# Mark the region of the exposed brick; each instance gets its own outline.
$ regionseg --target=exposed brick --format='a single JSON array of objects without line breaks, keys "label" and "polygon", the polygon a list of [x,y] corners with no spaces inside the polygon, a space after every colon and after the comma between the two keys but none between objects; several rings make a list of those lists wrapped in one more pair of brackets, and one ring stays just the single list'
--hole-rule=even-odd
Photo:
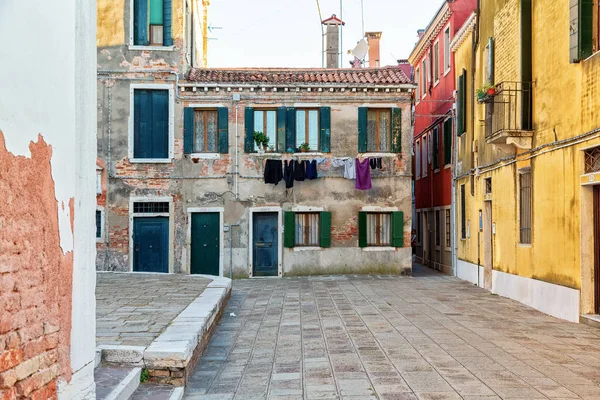
[{"label": "exposed brick", "polygon": [[150,376],[159,377],[166,377],[170,376],[170,372],[169,370],[153,369],[154,370],[149,370],[149,374]]},{"label": "exposed brick", "polygon": [[0,372],[2,372],[12,368],[22,362],[23,358],[23,353],[21,349],[11,349],[13,350],[4,351],[0,356]]},{"label": "exposed brick", "polygon": [[58,322],[54,322],[54,320],[51,324],[51,322],[44,322],[43,326],[44,328],[44,334],[50,334],[59,331],[60,328]]},{"label": "exposed brick", "polygon": [[13,388],[15,387],[4,390],[0,390],[0,400],[13,400],[17,398],[16,392],[16,388]]},{"label": "exposed brick", "polygon": [[0,374],[0,388],[9,388],[13,386],[17,381],[17,375],[14,369],[11,369]]},{"label": "exposed brick", "polygon": [[16,284],[16,280],[14,275],[12,274],[0,274],[0,293],[5,293],[12,292],[14,289]]},{"label": "exposed brick", "polygon": [[43,327],[41,323],[36,323],[38,324],[33,324],[24,328],[19,329],[19,335],[22,342],[27,342],[32,340],[38,338],[43,335]]},{"label": "exposed brick", "polygon": [[46,351],[46,346],[45,339],[46,338],[42,337],[35,340],[31,341],[27,343],[23,346],[24,359],[28,359],[38,355]]},{"label": "exposed brick", "polygon": [[30,400],[53,400],[57,399],[56,381],[53,381],[46,385],[46,386],[35,391],[30,394]]},{"label": "exposed brick", "polygon": [[40,356],[36,356],[21,363],[15,367],[15,370],[18,380],[22,380],[37,372],[40,368]]},{"label": "exposed brick", "polygon": [[58,364],[56,364],[51,367],[44,370],[38,372],[24,380],[20,381],[16,384],[17,394],[21,396],[27,396],[34,391],[41,388],[48,383],[54,379],[58,376],[60,372],[60,368]]},{"label": "exposed brick", "polygon": [[44,338],[45,349],[47,350],[56,348],[58,344],[58,334],[54,333],[56,334],[46,335]]},{"label": "exposed brick", "polygon": [[18,312],[14,313],[4,313],[0,314],[0,334],[6,333],[20,327],[25,326],[26,322],[26,316],[24,312]]},{"label": "exposed brick", "polygon": [[20,338],[17,332],[11,332],[6,335],[6,348],[10,349],[14,349],[20,346],[21,343]]}]

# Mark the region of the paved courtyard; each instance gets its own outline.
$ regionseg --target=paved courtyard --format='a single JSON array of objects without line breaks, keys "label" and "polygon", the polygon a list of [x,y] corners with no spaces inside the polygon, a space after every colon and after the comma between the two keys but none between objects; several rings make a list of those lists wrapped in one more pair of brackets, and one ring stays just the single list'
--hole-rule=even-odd
[{"label": "paved courtyard", "polygon": [[96,289],[96,333],[97,345],[125,345],[148,346],[168,325],[174,318],[202,293],[211,280],[194,276],[173,274],[115,273],[98,273]]},{"label": "paved courtyard", "polygon": [[467,282],[416,267],[413,277],[378,276],[350,276],[243,280],[234,282],[232,295],[225,313],[186,389],[185,400],[209,399],[406,399],[600,399],[600,331],[585,325],[569,323],[545,315],[511,300],[496,296]]}]

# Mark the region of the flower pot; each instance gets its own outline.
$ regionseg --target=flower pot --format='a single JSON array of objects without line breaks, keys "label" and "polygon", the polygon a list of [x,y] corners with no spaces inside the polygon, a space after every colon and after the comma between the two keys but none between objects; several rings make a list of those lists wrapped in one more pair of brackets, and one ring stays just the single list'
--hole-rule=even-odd
[{"label": "flower pot", "polygon": [[302,148],[299,150],[303,153],[309,152],[308,151],[308,149]]},{"label": "flower pot", "polygon": [[267,144],[263,143],[262,146],[263,150],[266,151],[268,147]]},{"label": "flower pot", "polygon": [[490,88],[488,88],[487,91],[487,95],[492,96],[494,96],[496,93],[496,88],[494,87]]}]

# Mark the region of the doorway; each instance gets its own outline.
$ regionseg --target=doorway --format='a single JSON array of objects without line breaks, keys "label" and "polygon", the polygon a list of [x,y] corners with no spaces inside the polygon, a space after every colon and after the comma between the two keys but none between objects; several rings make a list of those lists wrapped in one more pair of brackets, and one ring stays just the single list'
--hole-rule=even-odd
[{"label": "doorway", "polygon": [[492,290],[492,281],[493,259],[493,233],[492,210],[492,202],[489,201],[484,202],[483,229],[483,240],[484,262],[484,266],[483,287],[488,290]]},{"label": "doorway", "polygon": [[279,266],[279,261],[278,257],[279,251],[279,245],[278,212],[254,212],[252,215],[252,276],[278,276]]},{"label": "doorway", "polygon": [[138,272],[155,272],[168,273],[169,247],[169,217],[135,217],[133,220],[133,271]]},{"label": "doorway", "polygon": [[190,274],[202,274],[220,276],[220,252],[221,247],[220,238],[220,214],[217,212],[200,212],[191,214],[191,245]]},{"label": "doorway", "polygon": [[600,314],[600,186],[596,185],[593,188],[593,216],[594,254],[594,273],[593,277],[594,285],[594,310],[595,314]]}]

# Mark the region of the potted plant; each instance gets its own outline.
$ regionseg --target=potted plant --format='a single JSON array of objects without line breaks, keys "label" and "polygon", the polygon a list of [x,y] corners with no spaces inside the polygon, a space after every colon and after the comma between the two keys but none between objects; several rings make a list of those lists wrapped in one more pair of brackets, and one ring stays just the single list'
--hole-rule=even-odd
[{"label": "potted plant", "polygon": [[494,85],[490,84],[488,84],[487,89],[487,95],[490,96],[494,96],[496,93],[496,87]]},{"label": "potted plant", "polygon": [[486,92],[483,88],[479,88],[476,90],[476,94],[478,102],[482,102],[486,99],[487,95],[487,90]]},{"label": "potted plant", "polygon": [[477,89],[476,92],[478,102],[482,103],[490,100],[496,93],[496,87],[490,83],[485,83],[482,87]]},{"label": "potted plant", "polygon": [[268,147],[268,152],[270,153],[274,153],[275,151],[275,149],[273,145],[272,145]]},{"label": "potted plant", "polygon": [[257,147],[258,152],[265,151],[266,151],[268,145],[269,139],[264,133],[259,131],[255,131],[253,137]]},{"label": "potted plant", "polygon": [[299,148],[301,152],[308,152],[310,149],[309,143],[305,142],[301,144]]}]

